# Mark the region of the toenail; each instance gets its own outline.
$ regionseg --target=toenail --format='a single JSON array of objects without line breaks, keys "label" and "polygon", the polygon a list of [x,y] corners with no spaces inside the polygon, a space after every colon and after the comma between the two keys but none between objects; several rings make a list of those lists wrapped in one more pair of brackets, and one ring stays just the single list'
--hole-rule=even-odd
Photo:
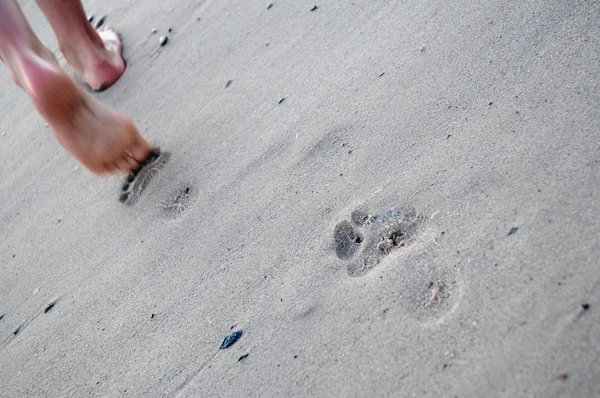
[{"label": "toenail", "polygon": [[129,183],[133,182],[135,178],[135,175],[130,172],[127,177],[126,181]]},{"label": "toenail", "polygon": [[129,193],[124,193],[120,195],[119,200],[122,204],[123,203],[129,198]]}]

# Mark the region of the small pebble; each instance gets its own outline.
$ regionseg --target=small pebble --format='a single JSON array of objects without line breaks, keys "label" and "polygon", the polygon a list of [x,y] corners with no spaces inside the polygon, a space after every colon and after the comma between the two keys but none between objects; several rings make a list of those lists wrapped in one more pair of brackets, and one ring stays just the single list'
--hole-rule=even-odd
[{"label": "small pebble", "polygon": [[242,355],[241,355],[238,360],[238,362],[243,360],[247,358],[250,355],[247,353]]},{"label": "small pebble", "polygon": [[590,304],[589,303],[585,303],[581,305],[582,309],[585,311],[586,311],[590,308]]},{"label": "small pebble", "polygon": [[49,303],[46,307],[44,311],[44,313],[47,313],[55,306],[56,302],[53,302]]},{"label": "small pebble", "polygon": [[228,348],[237,342],[241,337],[243,333],[243,331],[242,330],[238,330],[229,335],[225,337],[220,346],[220,349],[226,349]]},{"label": "small pebble", "polygon": [[167,44],[168,40],[168,36],[162,36],[159,38],[159,42],[160,46],[163,46]]},{"label": "small pebble", "polygon": [[0,313],[0,321],[4,316],[4,314],[2,313]]},{"label": "small pebble", "polygon": [[122,204],[123,203],[127,201],[129,197],[129,193],[124,193],[120,195],[119,200]]},{"label": "small pebble", "polygon": [[279,104],[281,104],[283,101],[284,103],[285,97],[284,97],[280,99],[278,103]]},{"label": "small pebble", "polygon": [[157,33],[157,29],[153,28],[151,32],[153,33],[151,34],[153,34]]},{"label": "small pebble", "polygon": [[98,19],[95,25],[96,30],[97,29],[101,27],[104,23],[106,19],[106,16],[103,16],[99,19]]},{"label": "small pebble", "polygon": [[312,12],[318,9],[318,7],[319,6],[315,5],[309,10]]},{"label": "small pebble", "polygon": [[267,6],[267,10],[272,8],[273,7],[273,3],[269,3]]},{"label": "small pebble", "polygon": [[151,319],[152,319],[156,316],[155,315],[153,312],[151,315]]},{"label": "small pebble", "polygon": [[421,46],[418,48],[419,52],[424,52],[425,51],[425,47]]},{"label": "small pebble", "polygon": [[87,21],[91,23],[94,19],[94,15],[89,15],[87,19],[89,20]]},{"label": "small pebble", "polygon": [[129,183],[127,182],[125,182],[122,187],[122,191],[127,191],[129,187]]},{"label": "small pebble", "polygon": [[512,235],[518,231],[518,227],[515,227],[511,228],[509,232],[508,231],[508,236]]},{"label": "small pebble", "polygon": [[21,328],[20,326],[18,327],[14,330],[13,334],[16,335],[20,332]]},{"label": "small pebble", "polygon": [[226,83],[225,88],[227,88],[231,86],[232,82],[232,80],[228,80]]},{"label": "small pebble", "polygon": [[169,33],[172,32],[172,28],[168,28],[168,31]]}]

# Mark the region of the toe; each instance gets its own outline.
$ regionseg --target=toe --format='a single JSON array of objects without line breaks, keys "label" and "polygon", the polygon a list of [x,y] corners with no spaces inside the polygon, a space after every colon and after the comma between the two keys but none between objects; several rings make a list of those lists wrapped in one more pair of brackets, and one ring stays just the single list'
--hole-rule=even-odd
[{"label": "toe", "polygon": [[125,155],[124,158],[127,163],[128,163],[129,167],[128,171],[130,171],[136,169],[139,165],[139,164],[135,159],[128,155]]},{"label": "toe", "polygon": [[114,163],[117,169],[122,172],[129,172],[130,168],[130,166],[128,162],[125,158],[118,158]]},{"label": "toe", "polygon": [[138,162],[143,162],[149,156],[151,149],[150,145],[144,138],[140,137],[136,139],[133,145],[129,150],[130,155]]},{"label": "toe", "polygon": [[93,173],[98,175],[107,174],[111,174],[117,172],[118,170],[115,164],[113,163],[106,163],[102,165],[102,166],[95,169],[90,168],[90,169]]}]

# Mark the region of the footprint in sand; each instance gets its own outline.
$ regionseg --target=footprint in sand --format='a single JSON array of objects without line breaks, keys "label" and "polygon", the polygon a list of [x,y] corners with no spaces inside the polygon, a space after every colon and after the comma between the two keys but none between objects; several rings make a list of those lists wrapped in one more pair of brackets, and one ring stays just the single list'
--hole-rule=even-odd
[{"label": "footprint in sand", "polygon": [[176,190],[159,204],[162,213],[166,218],[173,219],[181,217],[187,209],[191,207],[195,202],[197,198],[197,191],[192,188],[191,184],[185,184],[185,186]]},{"label": "footprint in sand", "polygon": [[347,261],[347,271],[350,276],[361,276],[377,265],[382,259],[393,251],[400,250],[410,244],[424,225],[427,218],[422,214],[413,209],[402,209],[390,208],[384,215],[371,215],[364,209],[358,209],[353,211],[350,216],[351,221],[343,220],[335,226],[333,236],[336,254],[338,258]]},{"label": "footprint in sand", "polygon": [[[358,208],[351,212],[349,219],[338,222],[333,231],[333,238],[336,256],[345,263],[349,275],[355,277],[362,276],[386,259],[397,261],[401,258],[411,262],[409,266],[394,270],[402,273],[402,278],[393,278],[394,288],[388,290],[397,296],[396,302],[402,303],[411,315],[423,322],[423,326],[431,326],[440,323],[457,308],[462,292],[457,276],[457,265],[446,262],[445,258],[439,256],[435,249],[427,250],[421,249],[433,247],[427,244],[434,241],[437,232],[436,228],[428,228],[431,218],[413,208],[392,208],[379,215],[371,213],[365,208]],[[408,250],[413,243],[421,250]]]},{"label": "footprint in sand", "polygon": [[132,205],[136,203],[145,189],[158,172],[163,168],[170,158],[170,153],[166,152],[161,152],[159,148],[154,148],[147,159],[141,163],[139,167],[128,174],[124,183],[122,186],[119,201],[126,205]]}]

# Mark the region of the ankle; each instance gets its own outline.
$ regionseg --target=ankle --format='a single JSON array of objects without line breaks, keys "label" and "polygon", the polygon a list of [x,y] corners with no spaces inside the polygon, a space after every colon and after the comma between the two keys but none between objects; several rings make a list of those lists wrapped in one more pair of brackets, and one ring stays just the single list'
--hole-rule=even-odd
[{"label": "ankle", "polygon": [[90,28],[83,29],[77,32],[77,34],[70,34],[57,37],[60,51],[64,54],[66,59],[71,63],[74,62],[78,64],[82,61],[98,58],[104,49],[103,43],[97,32],[88,24]]},{"label": "ankle", "polygon": [[29,73],[33,64],[43,65],[47,65],[51,67],[59,67],[58,62],[51,51],[42,45],[40,46],[28,46],[30,47],[20,46],[14,47],[9,56],[5,61],[9,67],[13,81],[20,87],[29,93],[30,78]]}]

